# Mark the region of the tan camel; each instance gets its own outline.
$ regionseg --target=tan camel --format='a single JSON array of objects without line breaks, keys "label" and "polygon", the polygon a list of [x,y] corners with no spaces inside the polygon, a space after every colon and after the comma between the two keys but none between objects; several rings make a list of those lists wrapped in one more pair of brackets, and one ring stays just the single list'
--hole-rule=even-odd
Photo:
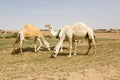
[{"label": "tan camel", "polygon": [[[18,33],[18,35],[14,44],[13,45],[13,55],[15,52],[15,44],[19,42],[20,42],[19,46],[21,54],[22,52],[22,47],[24,39],[34,39],[34,50],[35,52],[39,51],[40,47],[44,44],[48,49],[49,50],[50,50],[49,45],[49,44],[45,39],[42,34],[40,30],[35,27],[35,26],[31,24],[28,24],[24,26]],[[39,41],[40,44],[38,48],[36,50],[36,41]]]}]

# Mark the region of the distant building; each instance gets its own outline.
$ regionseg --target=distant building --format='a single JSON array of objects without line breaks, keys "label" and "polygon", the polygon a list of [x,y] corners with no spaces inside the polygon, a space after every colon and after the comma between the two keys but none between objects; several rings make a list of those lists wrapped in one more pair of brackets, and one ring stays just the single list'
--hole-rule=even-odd
[{"label": "distant building", "polygon": [[103,33],[109,32],[116,33],[120,33],[120,29],[108,29],[110,30],[104,29],[98,29],[94,30],[94,32],[98,33],[96,32],[100,33],[104,32]]},{"label": "distant building", "polygon": [[107,32],[109,30],[103,29],[97,29],[93,31],[97,32]]}]

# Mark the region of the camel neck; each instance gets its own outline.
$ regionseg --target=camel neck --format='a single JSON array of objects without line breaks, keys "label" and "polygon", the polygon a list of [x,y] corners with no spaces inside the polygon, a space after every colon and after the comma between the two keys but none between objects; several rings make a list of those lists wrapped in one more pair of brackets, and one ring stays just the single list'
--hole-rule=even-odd
[{"label": "camel neck", "polygon": [[57,36],[57,32],[52,29],[50,29],[50,31],[53,36]]}]

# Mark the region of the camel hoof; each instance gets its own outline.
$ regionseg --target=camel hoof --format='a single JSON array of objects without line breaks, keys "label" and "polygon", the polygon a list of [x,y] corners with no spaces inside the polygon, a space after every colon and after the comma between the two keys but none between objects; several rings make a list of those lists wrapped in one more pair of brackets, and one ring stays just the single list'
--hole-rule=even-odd
[{"label": "camel hoof", "polygon": [[11,54],[14,55],[15,53],[15,51],[12,51]]},{"label": "camel hoof", "polygon": [[36,52],[40,51],[39,50],[38,48]]},{"label": "camel hoof", "polygon": [[61,52],[63,52],[62,48],[60,51]]},{"label": "camel hoof", "polygon": [[75,56],[78,54],[73,54]]},{"label": "camel hoof", "polygon": [[71,57],[71,55],[68,55],[68,57]]},{"label": "camel hoof", "polygon": [[88,53],[85,53],[85,55],[88,55]]},{"label": "camel hoof", "polygon": [[37,55],[38,52],[39,51],[35,52]]},{"label": "camel hoof", "polygon": [[52,49],[48,48],[49,51]]},{"label": "camel hoof", "polygon": [[56,58],[57,56],[55,53],[51,55],[51,58]]}]

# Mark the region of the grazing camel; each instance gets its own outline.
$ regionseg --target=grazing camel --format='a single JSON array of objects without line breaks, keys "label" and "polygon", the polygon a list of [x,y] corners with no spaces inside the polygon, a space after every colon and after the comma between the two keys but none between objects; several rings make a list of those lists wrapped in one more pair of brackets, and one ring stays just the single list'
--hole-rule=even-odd
[{"label": "grazing camel", "polygon": [[[93,55],[96,47],[95,45],[94,34],[94,33],[92,29],[83,23],[77,23],[69,27],[68,25],[63,26],[67,28],[62,29],[63,33],[63,34],[60,39],[57,45],[56,45],[54,53],[50,56],[54,58],[58,56],[57,55],[59,51],[59,49],[63,42],[66,37],[69,39],[70,47],[70,49],[68,57],[71,57],[72,49],[72,45],[74,40],[75,42],[81,39],[85,39],[84,38],[88,40],[89,48],[88,46],[88,51],[85,53],[88,54],[92,46],[93,46]],[[74,55],[76,55],[77,46],[76,42],[75,45]]]},{"label": "grazing camel", "polygon": [[[66,29],[70,26],[65,26],[61,27],[58,31],[53,30],[53,25],[51,24],[45,24],[45,28],[46,26],[50,31],[52,35],[53,36],[54,36],[60,40],[63,34],[63,32],[65,29],[66,27]],[[74,43],[73,46],[76,47],[78,42],[80,42],[78,40],[74,40],[75,45]],[[61,43],[60,52],[63,52],[63,48]],[[75,51],[75,53],[76,53],[76,52]]]},{"label": "grazing camel", "polygon": [[[15,52],[15,44],[19,42],[20,42],[19,46],[21,54],[22,52],[22,47],[24,39],[34,39],[34,50],[35,52],[39,51],[39,50],[43,43],[48,49],[49,50],[50,50],[49,45],[49,44],[45,39],[42,34],[40,30],[35,27],[35,26],[31,24],[28,24],[24,26],[18,33],[18,35],[14,44],[13,45],[13,53],[12,54],[16,53]],[[36,50],[36,41],[38,41],[40,45],[39,46]]]},{"label": "grazing camel", "polygon": [[[61,30],[62,28],[57,31],[53,30],[53,25],[51,24],[45,24],[45,28],[46,27],[51,31],[49,32],[53,35],[51,36],[54,36],[59,39],[60,39],[62,35],[59,34],[61,33],[62,34]],[[63,49],[61,44],[60,51],[63,52]]]},{"label": "grazing camel", "polygon": [[45,28],[46,26],[50,31],[53,37],[54,36],[56,37],[59,36],[58,33],[60,31],[57,31],[53,30],[53,25],[51,24],[45,24]]}]

